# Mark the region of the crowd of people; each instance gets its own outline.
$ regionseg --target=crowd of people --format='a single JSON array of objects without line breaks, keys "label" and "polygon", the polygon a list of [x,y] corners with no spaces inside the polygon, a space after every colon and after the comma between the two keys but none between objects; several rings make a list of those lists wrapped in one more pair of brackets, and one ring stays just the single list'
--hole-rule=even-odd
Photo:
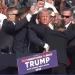
[{"label": "crowd of people", "polygon": [[[75,59],[74,61],[75,53],[75,22],[74,13],[74,9],[72,9],[72,6],[74,6],[65,0],[23,0],[0,0],[1,1],[0,4],[0,54],[16,54],[16,59],[19,58],[27,56],[34,54],[46,52],[54,50],[58,51],[57,52],[58,66],[53,68],[42,71],[36,72],[31,74],[39,73],[38,74],[58,74],[67,74],[74,73],[75,69]],[[0,73],[4,72],[2,70],[6,69],[5,70],[5,73],[10,73],[7,69],[0,67]],[[17,70],[13,69],[11,73],[17,73]],[[70,65],[69,63],[68,59],[69,61],[70,59]]]}]

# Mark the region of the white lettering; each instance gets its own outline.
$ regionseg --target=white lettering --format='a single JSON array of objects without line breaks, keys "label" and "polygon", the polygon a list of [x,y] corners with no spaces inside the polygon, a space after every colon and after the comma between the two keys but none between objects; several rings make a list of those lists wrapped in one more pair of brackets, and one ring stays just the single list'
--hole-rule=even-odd
[{"label": "white lettering", "polygon": [[40,60],[40,65],[43,64],[45,64],[45,58],[41,59]]},{"label": "white lettering", "polygon": [[34,67],[34,61],[30,61],[30,67]]},{"label": "white lettering", "polygon": [[27,62],[25,62],[26,67],[29,68],[37,66],[39,66],[47,64],[50,60],[50,58],[48,57],[44,58],[42,58],[31,61]]},{"label": "white lettering", "polygon": [[28,67],[29,62],[25,62],[27,69]]},{"label": "white lettering", "polygon": [[46,57],[46,62],[47,64],[50,60],[50,58],[48,57]]},{"label": "white lettering", "polygon": [[35,60],[35,64],[36,66],[39,65],[39,59],[37,60]]}]

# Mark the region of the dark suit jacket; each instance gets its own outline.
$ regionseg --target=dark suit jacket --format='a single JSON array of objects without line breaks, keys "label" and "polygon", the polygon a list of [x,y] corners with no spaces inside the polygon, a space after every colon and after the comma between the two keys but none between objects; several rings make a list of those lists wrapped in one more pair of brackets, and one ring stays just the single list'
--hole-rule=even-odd
[{"label": "dark suit jacket", "polygon": [[[68,48],[73,47],[71,46],[75,46],[75,36],[74,38],[68,41]],[[73,30],[74,28],[74,24],[71,23],[67,29],[66,28],[67,32],[69,30]]]},{"label": "dark suit jacket", "polygon": [[[27,20],[26,17],[20,21],[15,23],[15,25],[13,24],[14,23],[6,19],[6,20],[4,20],[3,25],[1,32],[0,32],[0,38],[4,37],[5,35],[10,35],[13,36],[15,39],[14,41],[17,42],[14,45],[15,50],[15,49],[20,47],[21,48],[21,45],[20,44],[22,44],[23,46],[24,43],[23,40],[21,41],[21,40],[23,36],[25,37],[24,35],[26,30],[23,29],[27,27],[27,24],[28,22]],[[17,53],[17,50],[14,51]],[[21,33],[23,33],[21,34]],[[5,38],[6,39],[6,38]],[[22,43],[21,42],[22,42]],[[19,44],[20,43],[20,44]],[[20,50],[21,51],[21,50]]]},{"label": "dark suit jacket", "polygon": [[16,22],[14,26],[13,22],[10,21],[6,19],[3,21],[3,25],[1,30],[0,35],[4,34],[8,34],[11,35],[16,33],[14,32],[16,32],[22,29],[22,28],[28,26],[26,24],[28,23],[27,19],[26,18],[26,17],[20,21]]},{"label": "dark suit jacket", "polygon": [[[36,31],[36,34],[44,37],[45,39],[44,43],[42,42],[44,44],[45,42],[49,44],[50,46],[50,50],[56,50],[57,52],[58,59],[59,63],[62,63],[68,65],[67,56],[66,49],[68,40],[74,37],[75,36],[75,32],[74,34],[72,30],[72,32],[68,31],[63,32],[55,31],[51,30],[51,29],[44,25],[36,25],[30,24],[31,31],[32,29],[35,33]],[[37,44],[38,46],[38,41],[40,46],[41,46],[40,44],[41,42],[36,40],[38,39],[35,39],[35,40],[33,39],[34,40]],[[34,36],[29,35],[32,37]],[[74,31],[75,31],[75,30],[74,29]],[[35,36],[35,38],[36,38],[36,37]],[[30,40],[31,40],[31,39],[30,38]]]}]

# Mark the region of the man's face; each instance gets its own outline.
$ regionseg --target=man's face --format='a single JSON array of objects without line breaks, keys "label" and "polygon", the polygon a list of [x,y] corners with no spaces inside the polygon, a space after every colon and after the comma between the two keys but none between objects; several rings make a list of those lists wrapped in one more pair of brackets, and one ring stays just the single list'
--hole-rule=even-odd
[{"label": "man's face", "polygon": [[12,21],[13,22],[17,21],[16,20],[16,15],[18,14],[18,10],[14,10],[12,11],[7,13],[8,15],[8,20]]},{"label": "man's face", "polygon": [[45,11],[41,13],[39,18],[39,22],[43,24],[48,25],[51,21],[51,20],[49,12],[45,12]]},{"label": "man's face", "polygon": [[62,14],[61,18],[62,16],[63,20],[64,18],[65,24],[67,24],[74,19],[73,18],[71,11],[63,11]]}]

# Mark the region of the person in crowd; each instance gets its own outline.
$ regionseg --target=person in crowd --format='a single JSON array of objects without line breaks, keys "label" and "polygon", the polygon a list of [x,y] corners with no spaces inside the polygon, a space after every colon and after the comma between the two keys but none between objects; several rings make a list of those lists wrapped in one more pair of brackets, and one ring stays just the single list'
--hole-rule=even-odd
[{"label": "person in crowd", "polygon": [[[29,22],[31,17],[29,18],[29,16],[32,16],[32,13],[28,13],[23,19],[20,20],[19,22],[17,18],[18,15],[18,9],[14,7],[9,7],[7,11],[7,19],[4,20],[3,25],[0,33],[0,53],[8,53],[8,54],[12,54],[14,52],[12,51],[12,46],[13,46],[13,40],[16,37],[18,40],[20,39],[18,39],[20,36],[18,37],[18,34],[21,34],[19,33],[21,29],[23,29],[24,27],[27,27],[27,23]],[[15,53],[19,55],[17,56],[18,58],[20,57],[19,54],[21,54],[21,52],[23,52],[23,51],[21,51],[21,50],[19,51],[19,50],[16,50]],[[31,11],[34,12],[34,10]],[[17,46],[17,43],[16,46]],[[7,51],[7,50],[9,50]],[[31,10],[31,9],[30,9]],[[22,32],[23,32],[23,31]],[[25,33],[24,33],[25,34]],[[17,35],[17,36],[16,36]],[[18,57],[19,56],[19,57]],[[13,71],[13,70],[12,71]]]},{"label": "person in crowd", "polygon": [[[17,54],[17,58],[23,57],[24,56],[29,53],[28,46],[29,43],[28,38],[28,22],[27,24],[23,24],[25,25],[19,30],[14,38],[13,51],[13,52]],[[25,6],[27,7],[22,7],[20,8],[18,14],[19,12],[19,21],[25,18],[29,12],[30,8],[30,7]]]},{"label": "person in crowd", "polygon": [[59,13],[58,12],[55,7],[51,4],[50,4],[44,0],[37,0],[36,6],[35,7],[37,11],[35,12],[39,12],[38,11],[43,9],[44,8],[52,8],[55,13]]},{"label": "person in crowd", "polygon": [[2,10],[3,8],[3,14],[7,15],[6,14],[7,8],[10,7],[17,7],[19,9],[21,6],[20,2],[18,1],[20,0],[1,0]]},{"label": "person in crowd", "polygon": [[[9,24],[11,26],[11,24],[13,24],[13,26],[16,21],[16,16],[14,16],[18,13],[18,9],[14,8],[8,8],[7,13],[7,19],[4,20],[3,23],[0,33],[0,53],[3,54],[11,54],[12,52],[13,40],[14,40],[13,35],[15,33],[12,33],[12,30],[8,28],[9,27],[5,25]],[[5,73],[4,74],[9,73],[11,72],[8,72],[8,68],[7,70],[8,66],[3,66],[5,67],[1,66],[3,67],[0,66],[0,73],[3,73],[1,74]],[[7,27],[7,31],[6,29]],[[10,67],[9,69],[11,69]],[[8,23],[7,24],[7,22],[8,22]],[[10,22],[11,22],[11,23],[10,24]],[[5,28],[5,26],[6,26],[6,27]],[[12,27],[10,27],[10,28],[11,28]],[[13,73],[13,70],[12,71]],[[3,71],[4,71],[5,72],[3,72]]]},{"label": "person in crowd", "polygon": [[[29,30],[28,24],[26,24],[26,27],[21,28],[16,35],[14,39],[13,51],[19,56],[16,57],[20,58],[18,57],[22,57],[26,55],[30,55],[32,53],[37,53],[37,51],[33,51],[29,50],[32,48],[29,48],[29,39],[27,38],[29,38],[28,34],[28,30]],[[26,7],[21,7],[23,8],[19,10],[19,12],[21,15],[20,14],[20,19],[23,19],[26,15],[27,17],[27,15],[30,11],[29,12],[29,7],[24,8]],[[34,12],[33,9],[32,12]],[[21,36],[21,37],[20,38],[20,36]]]},{"label": "person in crowd", "polygon": [[[74,65],[75,67],[75,59],[74,61],[75,53],[75,38],[71,39],[68,43],[68,46],[67,50],[68,56],[70,59],[71,64],[70,65],[68,68],[69,71],[67,72],[71,73],[74,69],[75,71]],[[73,21],[73,14],[72,10],[67,8],[67,9],[62,10],[62,15],[61,15],[66,24],[65,25],[65,30],[68,30],[66,31],[73,29],[74,29],[74,25],[72,21]]]},{"label": "person in crowd", "polygon": [[[54,39],[57,38],[56,34],[54,34],[52,35],[49,33],[51,29],[48,26],[51,20],[51,15],[50,16],[51,12],[48,10],[45,9],[45,10],[43,10],[39,12],[39,22],[41,23],[39,25],[35,25],[31,27],[31,24],[30,24],[31,30],[34,30],[34,32],[37,32],[36,36],[38,34],[39,36],[43,36],[42,38],[44,38],[45,39],[44,42],[46,42],[50,46],[50,50],[54,50],[55,49],[57,50],[57,53],[58,53],[58,61],[60,65],[58,66],[58,68],[55,68],[53,70],[54,75],[55,73],[58,74],[59,73],[61,74],[62,73],[66,74],[66,66],[65,65],[67,65],[68,62],[67,62],[67,54],[66,54],[66,50],[64,49],[65,43],[66,41],[65,40],[64,41],[62,37],[61,38],[58,36],[58,38],[60,38],[62,40],[61,42],[62,42],[60,45],[57,44],[58,40]],[[39,43],[40,43],[39,41],[37,41],[37,38],[32,39],[34,35],[33,35],[33,33],[31,33],[31,31],[30,31],[30,40],[35,43],[36,42],[36,44],[38,43],[40,45]],[[41,42],[41,44],[43,44],[42,47],[44,46],[45,43]],[[63,54],[62,53],[64,53],[65,59],[63,58]],[[39,29],[40,32],[37,31],[37,29]],[[64,45],[61,45],[62,44],[64,43]],[[61,68],[59,68],[61,66]],[[36,28],[38,28],[36,29]],[[45,34],[45,33],[47,33]],[[40,34],[42,34],[40,35]],[[47,46],[47,47],[49,47]],[[63,59],[61,60],[61,59]],[[63,64],[63,63],[65,63]],[[64,65],[64,64],[66,64]],[[36,30],[35,29],[36,29]],[[45,36],[45,37],[44,37]],[[49,49],[49,48],[48,48]],[[61,63],[62,63],[62,64]],[[57,71],[56,71],[57,70]],[[56,71],[56,72],[55,71]]]},{"label": "person in crowd", "polygon": [[[17,9],[13,7],[10,8],[8,8],[7,13],[7,19],[4,20],[3,23],[0,34],[0,51],[3,50],[5,50],[7,53],[7,48],[9,51],[8,53],[11,52],[13,43],[13,37],[14,31],[13,33],[11,28],[10,30],[11,27],[10,28],[7,26],[5,25],[9,24],[11,26],[11,23],[10,22],[14,23],[13,24],[14,26],[17,19],[16,14],[18,13],[18,9]],[[4,41],[5,39],[5,43]],[[9,22],[9,23],[8,24],[8,22]]]},{"label": "person in crowd", "polygon": [[19,0],[19,2],[21,6],[21,7],[28,6],[25,4],[29,1],[27,0]]},{"label": "person in crowd", "polygon": [[2,6],[3,8],[12,7],[10,6],[20,8],[21,7],[19,3],[19,0],[1,0]]}]

